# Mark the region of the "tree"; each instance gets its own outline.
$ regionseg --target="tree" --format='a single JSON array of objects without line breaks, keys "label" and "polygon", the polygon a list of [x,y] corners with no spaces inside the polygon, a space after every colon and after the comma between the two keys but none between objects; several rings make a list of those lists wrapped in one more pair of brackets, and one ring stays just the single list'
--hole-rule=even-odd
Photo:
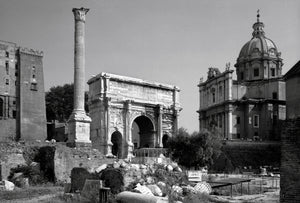
[{"label": "tree", "polygon": [[180,164],[188,168],[194,167],[197,168],[206,166],[210,166],[213,164],[213,160],[219,156],[221,152],[221,142],[220,138],[219,133],[215,130],[211,132],[207,131],[203,131],[199,133],[193,133],[191,136],[184,128],[180,128],[177,135],[173,137],[168,140],[168,147],[169,145],[168,151],[172,159],[176,161]]},{"label": "tree", "polygon": [[[45,93],[47,94],[45,95],[46,103],[46,111],[47,121],[50,121],[57,120],[61,122],[66,122],[71,114],[73,110],[73,100],[74,88],[73,84],[66,84],[62,86],[57,86],[51,87],[49,91]],[[85,109],[88,113],[88,108],[87,104],[88,94],[89,93],[85,92]]]}]

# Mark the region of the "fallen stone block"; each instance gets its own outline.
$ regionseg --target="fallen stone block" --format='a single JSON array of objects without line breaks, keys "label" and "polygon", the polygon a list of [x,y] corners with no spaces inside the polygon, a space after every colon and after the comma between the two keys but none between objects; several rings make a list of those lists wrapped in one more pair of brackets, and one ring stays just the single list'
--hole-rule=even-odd
[{"label": "fallen stone block", "polygon": [[99,177],[94,174],[89,173],[87,170],[87,169],[79,167],[75,167],[77,168],[73,168],[71,172],[71,192],[77,192],[81,191],[85,183],[85,180],[88,179],[100,179]]},{"label": "fallen stone block", "polygon": [[147,185],[147,186],[151,191],[153,194],[153,195],[158,196],[162,196],[163,195],[162,191],[157,185],[153,184],[154,185]]},{"label": "fallen stone block", "polygon": [[150,189],[146,186],[141,185],[138,183],[134,189],[134,191],[136,191],[142,194],[147,195],[153,196],[153,194]]},{"label": "fallen stone block", "polygon": [[71,183],[65,183],[64,186],[64,193],[70,193],[71,191]]},{"label": "fallen stone block", "polygon": [[119,193],[116,198],[117,202],[122,203],[157,203],[159,199],[154,196],[131,192],[125,191],[120,193]]},{"label": "fallen stone block", "polygon": [[10,191],[14,190],[15,186],[14,183],[10,182],[11,181],[4,180],[4,189],[8,191]]},{"label": "fallen stone block", "polygon": [[94,172],[99,173],[103,170],[107,168],[107,164],[103,164],[94,170],[96,171]]},{"label": "fallen stone block", "polygon": [[85,197],[85,198],[89,199],[93,202],[98,202],[99,196],[99,191],[102,184],[100,180],[94,180],[86,179],[84,186],[81,192],[81,196]]},{"label": "fallen stone block", "polygon": [[106,168],[106,169],[102,171],[100,179],[104,181],[104,186],[110,188],[112,193],[115,194],[124,191],[124,170],[119,168]]}]

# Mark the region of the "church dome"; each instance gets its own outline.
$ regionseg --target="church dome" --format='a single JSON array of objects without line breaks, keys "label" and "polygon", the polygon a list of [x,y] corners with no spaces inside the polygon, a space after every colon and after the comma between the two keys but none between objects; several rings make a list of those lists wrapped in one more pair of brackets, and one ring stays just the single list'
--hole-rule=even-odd
[{"label": "church dome", "polygon": [[236,67],[237,81],[240,82],[271,79],[281,77],[283,62],[282,64],[281,54],[278,50],[277,47],[273,41],[265,36],[264,28],[264,24],[259,19],[260,16],[258,12],[257,17],[257,21],[253,25],[252,39],[245,44],[242,48],[237,59],[235,66]]},{"label": "church dome", "polygon": [[239,54],[238,60],[236,61],[241,62],[246,61],[257,58],[278,58],[280,57],[280,53],[277,48],[274,42],[270,39],[266,37],[263,28],[264,28],[264,24],[263,23],[259,21],[259,14],[257,17],[257,21],[258,22],[254,23],[253,28],[252,39],[245,44],[242,48]]},{"label": "church dome", "polygon": [[273,55],[275,56],[278,51],[276,46],[274,42],[264,36],[257,36],[255,37],[254,37],[243,46],[240,52],[239,57],[240,58],[245,58],[250,56],[256,53],[259,53],[264,55],[268,55],[272,56]]}]

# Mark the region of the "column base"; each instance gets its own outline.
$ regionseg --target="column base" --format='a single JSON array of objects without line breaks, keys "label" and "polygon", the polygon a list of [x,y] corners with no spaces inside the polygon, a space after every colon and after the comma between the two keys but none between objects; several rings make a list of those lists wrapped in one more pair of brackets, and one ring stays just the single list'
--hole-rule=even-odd
[{"label": "column base", "polygon": [[106,155],[104,156],[109,157],[114,157],[114,155],[112,153],[112,149],[113,143],[109,142],[105,145],[106,149]]},{"label": "column base", "polygon": [[133,153],[134,145],[132,142],[127,142],[127,149],[128,151],[127,158],[132,159],[130,158],[134,157]]},{"label": "column base", "polygon": [[67,146],[74,147],[91,147],[92,145],[90,138],[90,128],[91,118],[84,113],[86,112],[73,112],[70,117],[68,121],[68,137]]}]

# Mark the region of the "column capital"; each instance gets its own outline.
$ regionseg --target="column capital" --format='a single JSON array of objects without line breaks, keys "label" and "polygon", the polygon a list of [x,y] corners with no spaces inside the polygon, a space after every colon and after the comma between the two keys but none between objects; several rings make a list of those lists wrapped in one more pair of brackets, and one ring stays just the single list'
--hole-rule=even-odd
[{"label": "column capital", "polygon": [[86,14],[89,10],[90,9],[86,8],[80,7],[82,8],[73,8],[72,11],[74,15],[76,21],[80,21],[85,22],[85,18]]}]

